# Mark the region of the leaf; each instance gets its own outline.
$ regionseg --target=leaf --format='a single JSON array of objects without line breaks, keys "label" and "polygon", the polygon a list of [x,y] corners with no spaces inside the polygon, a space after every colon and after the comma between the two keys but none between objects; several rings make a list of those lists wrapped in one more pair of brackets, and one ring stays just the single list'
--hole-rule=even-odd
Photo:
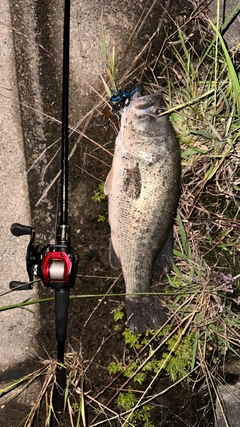
[{"label": "leaf", "polygon": [[187,238],[184,226],[182,222],[181,218],[179,214],[177,214],[177,220],[178,222],[181,239],[181,240],[185,253],[188,257],[190,260],[192,257],[191,250],[187,240]]},{"label": "leaf", "polygon": [[[232,61],[228,51],[225,43],[218,29],[213,23],[210,19],[210,23],[216,33],[217,37],[220,41],[225,57],[227,64],[230,78],[233,84],[235,100],[239,118],[239,123],[240,121],[240,85],[239,80],[237,75]],[[237,4],[240,5],[240,2]]]}]

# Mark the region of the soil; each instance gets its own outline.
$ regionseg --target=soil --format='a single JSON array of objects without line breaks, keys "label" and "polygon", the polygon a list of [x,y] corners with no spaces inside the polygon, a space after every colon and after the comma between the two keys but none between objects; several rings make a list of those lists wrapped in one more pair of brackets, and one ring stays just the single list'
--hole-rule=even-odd
[{"label": "soil", "polygon": [[[116,295],[125,291],[121,272],[115,272],[110,268],[108,259],[109,229],[107,218],[107,199],[97,203],[92,198],[100,183],[104,183],[111,164],[111,155],[102,149],[102,146],[112,154],[116,135],[115,126],[119,127],[118,118],[101,110],[100,114],[94,113],[87,130],[87,139],[75,134],[70,137],[70,151],[76,145],[76,149],[69,165],[69,222],[71,230],[71,245],[79,256],[78,272],[75,285],[71,291],[66,348],[68,368],[69,373],[71,363],[78,363],[84,371],[84,382],[86,410],[88,425],[104,420],[104,415],[97,416],[98,404],[104,405],[116,411],[115,392],[126,380],[120,376],[114,383],[106,370],[112,360],[121,361],[127,353],[121,331],[115,332],[114,327],[113,311],[121,304],[124,308],[124,298]],[[158,398],[154,403],[151,414],[153,426],[200,427],[214,426],[213,416],[207,392],[193,390],[188,384],[180,384]],[[36,205],[44,190],[59,170],[59,155],[51,162],[56,150],[55,145],[39,160],[37,168],[28,174],[32,219],[37,231],[37,243],[42,247],[54,238],[54,229],[59,220],[57,213],[59,209],[59,185],[58,181],[52,186],[43,203]],[[37,335],[37,355],[32,355],[24,368],[26,373],[41,367],[44,361],[56,358],[54,301],[40,304],[40,315],[41,321]],[[24,425],[20,423],[29,412],[29,400],[25,403],[8,403],[2,410],[7,423],[6,427]],[[26,161],[29,168],[40,152],[36,150],[36,136],[32,137],[31,132],[25,123],[30,123],[26,110],[22,109],[22,119],[24,124]],[[52,135],[60,136],[59,125],[47,121],[43,124],[45,137],[42,149],[44,153],[46,140],[52,141]],[[161,377],[151,390],[151,394],[158,393],[172,385],[166,374]],[[35,427],[45,426],[46,408],[44,399],[34,422]],[[57,79],[49,81],[42,94],[47,105]],[[60,415],[58,422],[53,420],[52,425],[70,426],[69,413]],[[39,291],[42,298],[52,296],[54,291],[40,287]],[[54,107],[53,116],[59,119],[60,102],[58,97]],[[46,69],[49,74],[49,68],[58,76],[51,61]],[[111,424],[106,421],[101,425],[121,425],[115,421]],[[45,79],[44,68],[40,74],[44,83]],[[102,297],[108,293],[115,294],[114,297]],[[79,399],[75,391],[71,400]],[[185,11],[190,15],[189,1]],[[23,70],[18,77],[23,79]],[[80,379],[75,380],[80,388]],[[176,5],[175,14],[179,13]],[[24,86],[19,99],[24,93]],[[148,377],[147,384],[152,380]],[[100,147],[90,141],[95,141]],[[136,384],[130,384],[136,389]]]}]

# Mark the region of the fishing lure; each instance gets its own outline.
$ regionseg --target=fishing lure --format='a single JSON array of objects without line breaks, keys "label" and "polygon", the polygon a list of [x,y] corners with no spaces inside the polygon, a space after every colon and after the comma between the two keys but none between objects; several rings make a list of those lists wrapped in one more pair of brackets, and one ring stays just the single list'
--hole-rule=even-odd
[{"label": "fishing lure", "polygon": [[128,105],[131,100],[132,96],[137,92],[141,90],[142,86],[143,85],[139,85],[139,86],[132,90],[123,90],[125,91],[120,90],[116,90],[112,91],[113,94],[111,98],[110,97],[110,102],[115,104],[113,108],[113,111],[117,114],[119,115],[119,111],[127,105]]}]

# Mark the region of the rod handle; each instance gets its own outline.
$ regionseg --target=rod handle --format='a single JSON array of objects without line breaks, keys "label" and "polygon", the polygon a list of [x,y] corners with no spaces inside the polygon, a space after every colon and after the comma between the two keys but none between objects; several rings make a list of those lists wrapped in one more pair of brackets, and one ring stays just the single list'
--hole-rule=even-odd
[{"label": "rod handle", "polygon": [[58,364],[56,368],[56,383],[54,384],[53,397],[53,403],[54,411],[58,412],[62,412],[64,409],[65,392],[66,386],[66,371],[65,367]]}]

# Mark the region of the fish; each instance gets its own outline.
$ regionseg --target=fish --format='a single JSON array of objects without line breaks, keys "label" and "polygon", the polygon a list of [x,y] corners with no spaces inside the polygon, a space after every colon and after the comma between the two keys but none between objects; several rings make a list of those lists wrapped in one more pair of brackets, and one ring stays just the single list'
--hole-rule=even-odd
[{"label": "fish", "polygon": [[108,198],[108,216],[111,233],[109,248],[109,262],[113,269],[122,269],[123,276],[126,288],[126,305],[127,325],[134,334],[143,334],[147,329],[156,330],[160,329],[167,320],[167,316],[159,298],[151,292],[151,287],[153,272],[160,277],[172,269],[173,257],[173,227],[181,190],[181,156],[179,143],[174,129],[167,114],[161,115],[166,109],[165,103],[162,96],[159,92],[143,96],[138,91],[124,108],[121,117],[120,129],[116,138],[112,165],[105,182],[104,191]]}]

